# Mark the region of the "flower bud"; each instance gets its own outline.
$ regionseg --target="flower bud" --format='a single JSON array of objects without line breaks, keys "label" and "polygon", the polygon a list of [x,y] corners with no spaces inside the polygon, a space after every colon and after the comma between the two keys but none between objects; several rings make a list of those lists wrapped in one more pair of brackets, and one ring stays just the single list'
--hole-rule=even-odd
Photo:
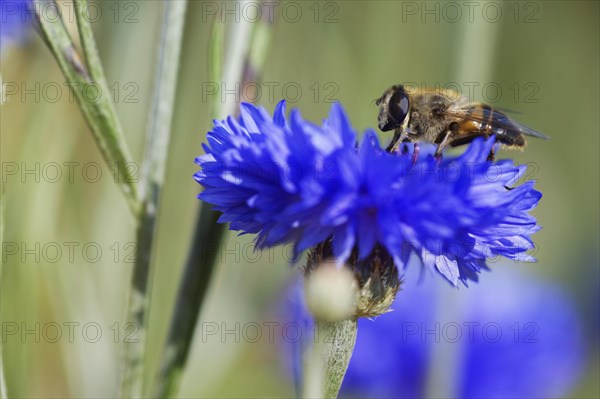
[{"label": "flower bud", "polygon": [[311,275],[306,278],[305,285],[305,294],[308,307],[316,320],[326,322],[335,322],[344,320],[353,316],[358,294],[358,285],[352,272],[347,267],[340,267],[334,262],[326,261],[316,267]]},{"label": "flower bud", "polygon": [[[400,282],[397,269],[392,258],[383,246],[377,245],[368,257],[359,261],[356,248],[345,265],[337,264],[332,252],[331,241],[328,240],[314,247],[309,253],[305,269],[307,302],[311,311],[318,320],[321,315],[329,317],[341,317],[346,306],[350,306],[350,310],[346,314],[344,318],[375,317],[388,311],[400,287]],[[347,296],[353,292],[353,297],[350,301]],[[331,309],[331,314],[323,309]],[[354,284],[349,283],[348,275]],[[355,287],[354,292],[351,287]]]}]

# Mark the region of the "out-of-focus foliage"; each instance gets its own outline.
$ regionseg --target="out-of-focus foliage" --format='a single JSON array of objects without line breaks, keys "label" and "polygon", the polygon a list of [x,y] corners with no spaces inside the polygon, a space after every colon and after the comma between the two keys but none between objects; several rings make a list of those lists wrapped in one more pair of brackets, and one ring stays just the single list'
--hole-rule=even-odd
[{"label": "out-of-focus foliage", "polygon": [[465,292],[449,292],[430,280],[420,284],[408,280],[392,308],[393,312],[375,321],[361,320],[359,328],[361,332],[342,392],[349,396],[370,397],[404,397],[409,398],[434,397],[447,391],[449,397],[472,398],[554,398],[568,395],[580,379],[587,358],[582,335],[582,322],[568,296],[556,285],[533,278],[511,266],[495,269],[496,276],[492,290],[475,285]]}]

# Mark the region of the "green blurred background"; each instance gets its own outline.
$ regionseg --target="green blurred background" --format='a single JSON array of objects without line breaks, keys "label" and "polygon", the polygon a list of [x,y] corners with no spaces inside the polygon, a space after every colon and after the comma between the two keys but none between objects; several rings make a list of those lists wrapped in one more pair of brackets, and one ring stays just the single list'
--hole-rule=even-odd
[{"label": "green blurred background", "polygon": [[[531,165],[528,177],[537,180],[544,197],[535,213],[544,229],[535,235],[539,264],[501,263],[493,267],[520,267],[563,285],[574,297],[587,328],[589,356],[585,374],[572,396],[593,397],[599,394],[598,322],[599,302],[599,87],[600,9],[597,1],[492,2],[494,8],[478,1],[471,18],[463,1],[449,7],[443,2],[357,1],[276,3],[271,45],[257,102],[270,110],[284,97],[307,118],[318,122],[327,115],[331,100],[341,100],[357,130],[375,126],[377,110],[373,102],[390,84],[409,82],[429,86],[452,84],[495,106],[516,111],[518,120],[552,137],[549,142],[531,140],[526,151],[499,154]],[[134,222],[112,176],[112,170],[103,161],[75,101],[71,100],[57,65],[39,37],[34,35],[26,45],[11,48],[2,55],[2,79],[19,87],[1,108],[2,174],[5,196],[3,277],[1,295],[5,365],[9,389],[14,397],[111,397],[117,394],[120,349],[125,339],[125,305],[132,266],[127,255],[132,253]],[[191,178],[197,168],[193,161],[210,126],[210,103],[207,50],[214,7],[235,9],[233,3],[189,1],[174,122],[160,224],[150,320],[148,380],[152,379],[168,324],[199,201],[195,197],[200,188]],[[159,1],[96,1],[101,14],[94,26],[107,78],[134,158],[141,161],[160,16]],[[231,327],[238,323],[271,321],[293,271],[287,265],[285,248],[255,255],[250,237],[229,234],[202,313],[202,321]],[[219,397],[293,396],[293,388],[278,355],[279,343],[266,339],[253,343],[205,336],[198,329],[180,395]],[[223,15],[229,30],[237,18],[251,18],[256,11],[239,6],[238,13]],[[479,283],[493,289],[494,273],[485,273]],[[39,323],[39,343],[35,333],[22,336],[24,328],[32,330]],[[53,323],[58,323],[63,336],[51,343],[57,331]],[[55,82],[63,90],[54,102]],[[39,93],[23,96],[23,88]],[[69,325],[73,325],[73,339],[68,339]],[[433,14],[420,14],[426,6]]]}]

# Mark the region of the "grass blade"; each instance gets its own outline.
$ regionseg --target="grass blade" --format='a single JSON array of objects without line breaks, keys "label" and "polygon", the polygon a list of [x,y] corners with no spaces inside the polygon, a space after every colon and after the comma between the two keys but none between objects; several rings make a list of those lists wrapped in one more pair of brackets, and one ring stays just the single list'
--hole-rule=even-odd
[{"label": "grass blade", "polygon": [[[77,13],[77,20],[81,30],[82,42],[88,59],[92,64],[90,70],[80,57],[61,18],[46,18],[38,12],[49,7],[58,7],[53,0],[36,0],[35,10],[40,33],[54,56],[69,86],[75,95],[81,110],[90,128],[98,146],[107,164],[116,167],[119,173],[117,183],[126,196],[129,205],[135,216],[139,211],[138,195],[135,181],[127,170],[133,163],[119,120],[115,112],[98,58],[89,22],[85,22],[81,9]],[[90,92],[94,93],[94,89],[97,95],[90,99]]]},{"label": "grass blade", "polygon": [[149,288],[152,275],[152,258],[154,250],[156,223],[164,177],[170,137],[180,55],[187,3],[185,0],[163,2],[163,14],[156,66],[154,92],[149,117],[144,160],[142,166],[142,203],[137,232],[137,257],[133,272],[127,318],[129,323],[133,323],[139,330],[138,341],[127,344],[124,349],[123,360],[123,371],[121,387],[121,397],[142,397],[144,387],[143,380],[147,330],[147,316],[151,297]]},{"label": "grass blade", "polygon": [[[177,394],[181,378],[189,355],[195,328],[216,264],[216,260],[226,226],[216,223],[219,215],[203,203],[197,215],[194,234],[181,280],[166,343],[161,356],[159,370],[152,396],[159,398],[173,397]],[[258,81],[269,43],[270,26],[263,23],[253,26],[245,22],[235,24],[230,32],[232,45],[228,50],[224,66],[221,55],[224,41],[224,24],[219,22],[220,16],[216,15],[212,29],[209,50],[209,81],[218,84],[225,82],[227,88],[243,79],[241,88],[246,81]],[[212,106],[213,119],[221,119],[238,111],[239,104],[231,101],[223,103],[220,96],[215,96]],[[261,35],[256,34],[260,29]]]},{"label": "grass blade", "polygon": [[[0,187],[0,258],[2,258],[2,262],[0,262],[0,325],[3,325],[2,298],[3,269],[4,263],[3,256],[4,240],[4,205],[5,207],[4,198],[4,189]],[[3,339],[0,343],[0,399],[4,399],[8,398],[4,368],[3,345]]]}]

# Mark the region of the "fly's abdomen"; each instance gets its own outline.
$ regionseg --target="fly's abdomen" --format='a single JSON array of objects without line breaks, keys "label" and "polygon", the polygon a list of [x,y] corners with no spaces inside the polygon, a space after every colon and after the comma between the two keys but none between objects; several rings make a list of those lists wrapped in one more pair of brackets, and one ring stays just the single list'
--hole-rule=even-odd
[{"label": "fly's abdomen", "polygon": [[488,137],[494,135],[497,141],[509,147],[521,147],[525,146],[525,141],[518,125],[516,124],[504,113],[484,104],[480,104],[475,107],[471,108],[466,115],[466,120],[460,125],[470,130],[470,134]]}]

